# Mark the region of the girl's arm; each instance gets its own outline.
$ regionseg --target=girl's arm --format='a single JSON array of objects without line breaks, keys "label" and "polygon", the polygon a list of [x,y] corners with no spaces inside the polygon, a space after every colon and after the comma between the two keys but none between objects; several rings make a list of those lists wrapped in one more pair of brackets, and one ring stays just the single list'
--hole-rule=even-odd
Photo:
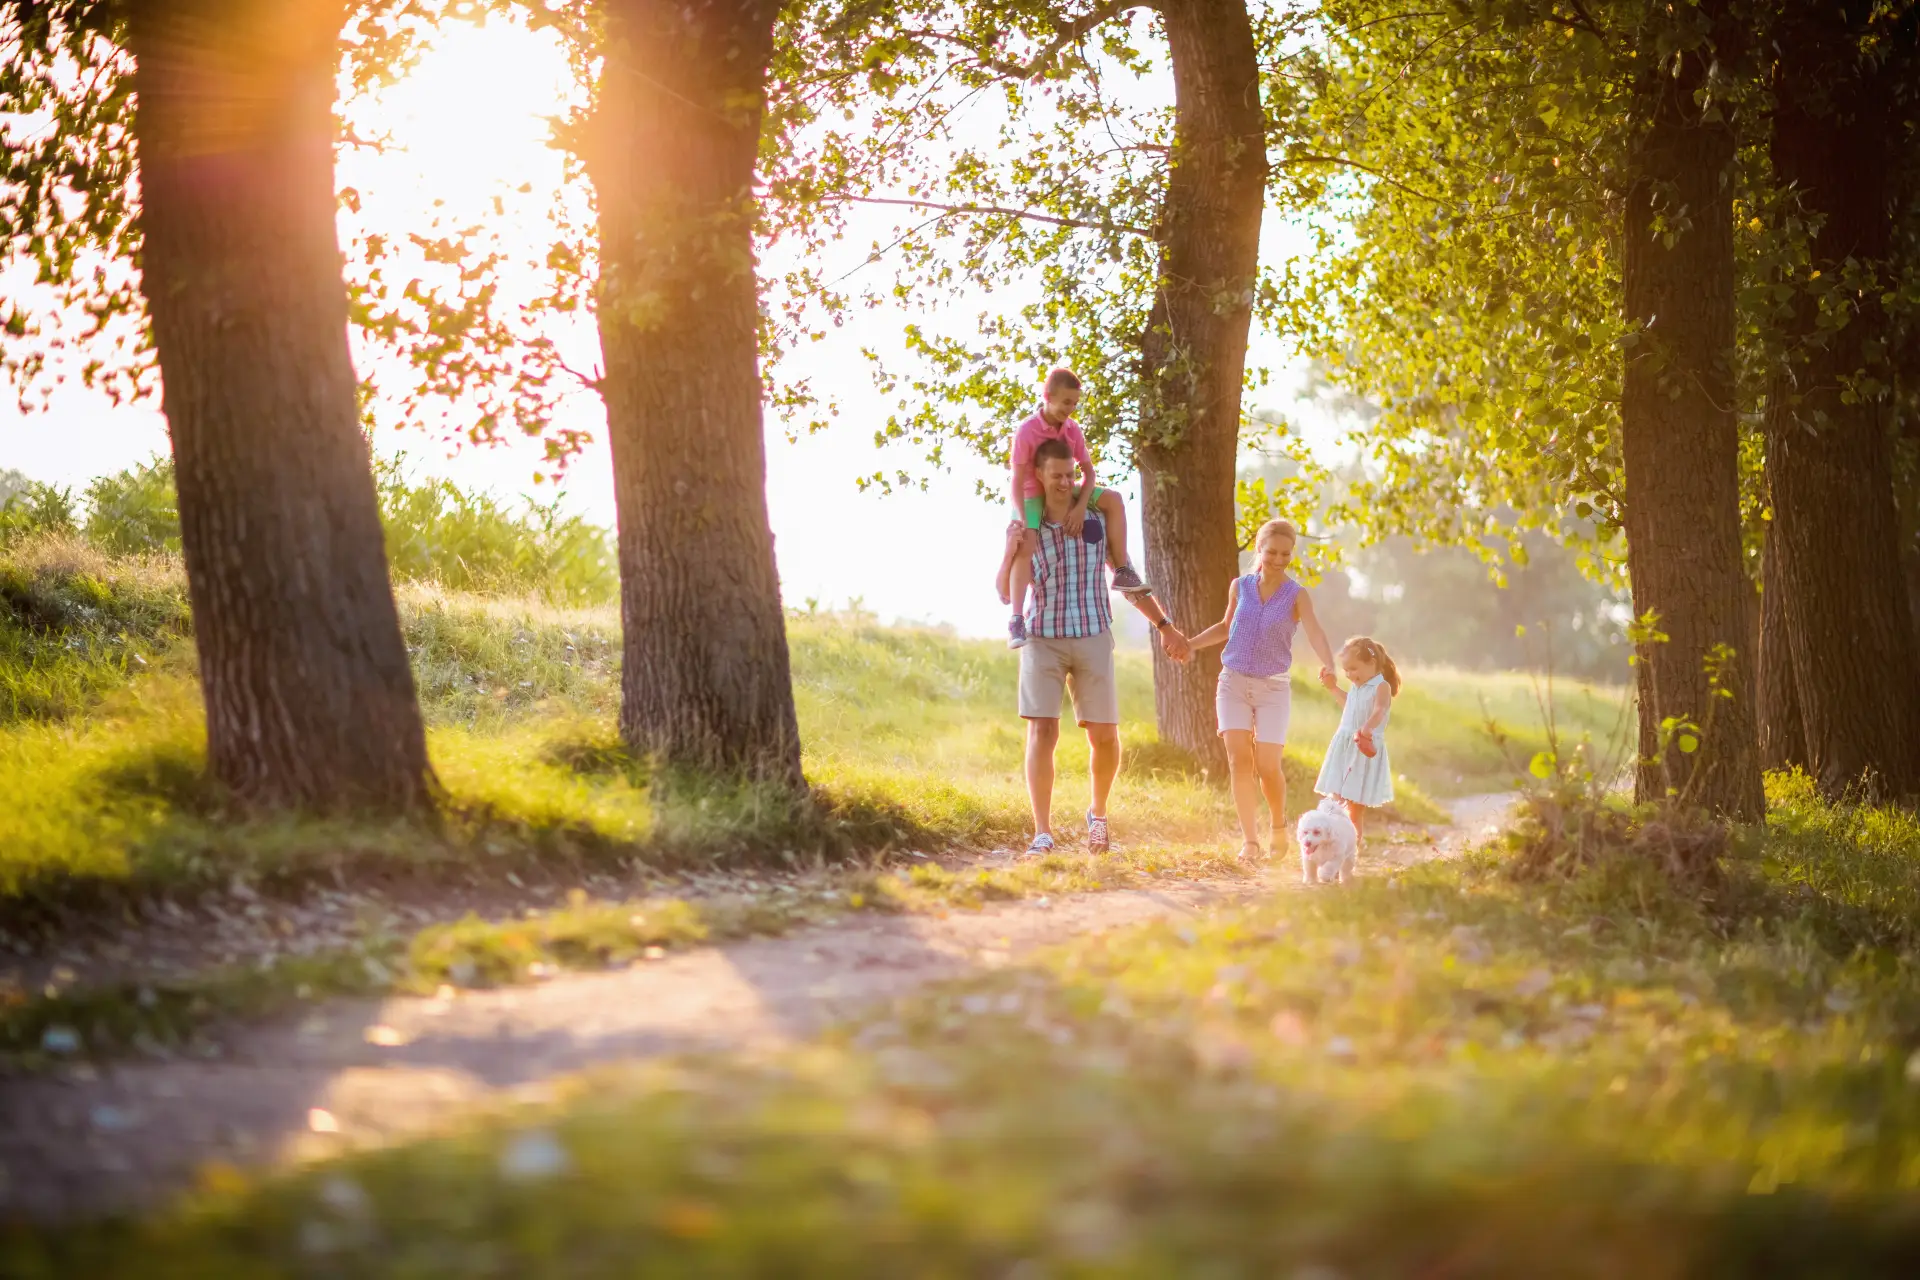
[{"label": "girl's arm", "polygon": [[[1302,587],[1296,598],[1296,615],[1314,652],[1322,661],[1323,675],[1334,670],[1336,663],[1329,642],[1315,611],[1309,592]],[[1345,695],[1340,695],[1343,702]]]},{"label": "girl's arm", "polygon": [[1383,683],[1378,689],[1374,697],[1374,704],[1366,720],[1358,732],[1370,735],[1377,729],[1387,716],[1393,695],[1387,685]]},{"label": "girl's arm", "polygon": [[1237,606],[1237,579],[1229,584],[1225,614],[1222,621],[1211,626],[1189,639],[1188,644],[1193,651],[1224,643],[1228,636]]},{"label": "girl's arm", "polygon": [[1083,463],[1081,469],[1085,481],[1076,492],[1063,523],[1064,528],[1069,536],[1078,537],[1084,526],[1091,493],[1095,486],[1094,476],[1090,464]]}]

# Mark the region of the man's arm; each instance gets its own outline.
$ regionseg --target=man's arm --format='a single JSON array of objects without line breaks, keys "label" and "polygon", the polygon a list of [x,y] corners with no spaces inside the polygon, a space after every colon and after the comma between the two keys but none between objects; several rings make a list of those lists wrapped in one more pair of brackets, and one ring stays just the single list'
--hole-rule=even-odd
[{"label": "man's arm", "polygon": [[1191,646],[1186,636],[1173,626],[1170,619],[1157,600],[1150,594],[1135,594],[1123,597],[1146,617],[1159,633],[1169,657],[1178,662],[1186,662],[1191,656]]}]

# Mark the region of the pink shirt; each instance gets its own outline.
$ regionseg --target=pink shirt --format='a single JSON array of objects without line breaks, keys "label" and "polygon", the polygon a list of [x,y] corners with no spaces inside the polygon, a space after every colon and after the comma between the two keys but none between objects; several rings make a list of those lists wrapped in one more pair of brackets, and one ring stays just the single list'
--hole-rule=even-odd
[{"label": "pink shirt", "polygon": [[1082,469],[1083,479],[1094,474],[1093,465],[1084,435],[1076,421],[1069,419],[1057,428],[1048,423],[1041,413],[1037,412],[1017,427],[1013,438],[1011,467],[1019,477],[1023,497],[1042,495],[1042,487],[1032,473],[1034,455],[1039,443],[1049,439],[1061,439],[1068,445],[1073,457]]}]

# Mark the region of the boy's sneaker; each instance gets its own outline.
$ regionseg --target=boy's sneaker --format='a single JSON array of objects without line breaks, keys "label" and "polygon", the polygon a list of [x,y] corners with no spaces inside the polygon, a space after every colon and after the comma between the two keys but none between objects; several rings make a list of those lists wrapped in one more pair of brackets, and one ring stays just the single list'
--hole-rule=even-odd
[{"label": "boy's sneaker", "polygon": [[1149,594],[1151,589],[1130,564],[1121,566],[1113,570],[1112,579],[1112,589],[1124,595]]},{"label": "boy's sneaker", "polygon": [[1031,856],[1043,856],[1052,852],[1055,847],[1054,841],[1051,835],[1043,832],[1035,835],[1027,848],[1026,853]]},{"label": "boy's sneaker", "polygon": [[1008,648],[1014,650],[1024,647],[1028,642],[1029,637],[1024,616],[1016,615],[1009,620],[1008,627]]},{"label": "boy's sneaker", "polygon": [[1108,819],[1103,816],[1095,816],[1090,809],[1086,815],[1088,852],[1103,853],[1110,851],[1110,837]]}]

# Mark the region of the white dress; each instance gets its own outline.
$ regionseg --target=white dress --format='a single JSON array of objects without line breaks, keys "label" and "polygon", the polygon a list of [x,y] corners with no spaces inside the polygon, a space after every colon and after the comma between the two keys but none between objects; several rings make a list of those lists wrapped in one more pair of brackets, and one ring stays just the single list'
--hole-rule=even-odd
[{"label": "white dress", "polygon": [[1377,694],[1385,682],[1384,675],[1377,675],[1368,681],[1349,690],[1342,718],[1329,745],[1315,788],[1319,795],[1332,795],[1371,808],[1391,803],[1394,794],[1391,768],[1385,733],[1391,710],[1372,735],[1377,754],[1370,758],[1361,753],[1355,743],[1355,736],[1372,712]]}]

